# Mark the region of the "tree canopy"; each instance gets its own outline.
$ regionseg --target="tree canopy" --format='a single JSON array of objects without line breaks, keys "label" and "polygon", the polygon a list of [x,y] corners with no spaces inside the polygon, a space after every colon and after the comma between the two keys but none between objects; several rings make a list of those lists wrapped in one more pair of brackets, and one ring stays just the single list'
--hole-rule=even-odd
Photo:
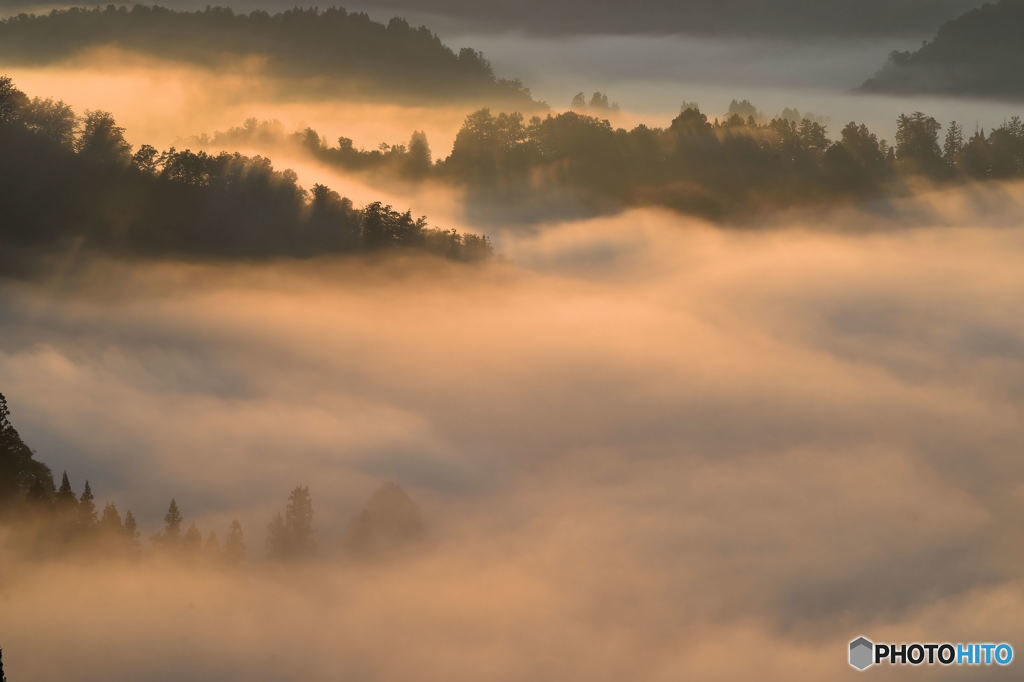
[{"label": "tree canopy", "polygon": [[[404,250],[426,252],[457,260],[480,260],[491,256],[488,238],[429,227],[426,220],[375,201],[362,210],[324,185],[315,185],[310,193],[301,187],[294,171],[277,171],[268,158],[171,149],[160,151],[146,144],[133,151],[111,114],[92,110],[74,124],[78,134],[68,137],[64,103],[30,100],[13,87],[9,78],[0,77],[0,184],[0,235],[6,247],[0,258],[0,268],[17,264],[24,253],[58,250],[71,247],[144,255],[188,255],[228,258],[310,257],[327,254]],[[56,115],[39,116],[43,109],[57,111]]]}]

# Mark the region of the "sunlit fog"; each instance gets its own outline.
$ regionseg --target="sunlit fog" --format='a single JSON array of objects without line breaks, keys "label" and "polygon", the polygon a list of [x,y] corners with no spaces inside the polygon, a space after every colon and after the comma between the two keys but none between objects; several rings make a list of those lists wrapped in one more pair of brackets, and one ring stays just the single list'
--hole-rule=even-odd
[{"label": "sunlit fog", "polygon": [[941,79],[952,53],[989,35],[992,56],[1020,49],[1000,26],[1015,9],[1008,0],[958,18],[978,2],[868,4],[856,22],[835,2],[801,18],[783,0],[770,23],[727,18],[746,3],[649,4],[658,27],[609,2],[586,17],[558,11],[545,26],[523,8],[485,9],[443,1],[316,11],[249,3],[218,9],[4,7],[0,42],[0,682],[298,680],[535,682],[822,681],[865,673],[879,679],[1010,680],[1019,661],[913,663],[890,656],[889,643],[1024,643],[1024,460],[1024,183],[1024,94],[1002,65],[971,58]]}]

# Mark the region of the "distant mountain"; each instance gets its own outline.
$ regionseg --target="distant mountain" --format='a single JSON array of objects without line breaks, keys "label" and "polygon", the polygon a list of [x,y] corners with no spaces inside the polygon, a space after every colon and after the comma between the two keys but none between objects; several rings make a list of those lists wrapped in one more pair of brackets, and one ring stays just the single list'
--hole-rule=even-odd
[{"label": "distant mountain", "polygon": [[893,52],[886,63],[877,74],[862,85],[861,91],[902,94],[925,93],[1017,99],[1024,98],[1024,16],[1024,0],[1001,0],[994,4],[987,4],[944,24],[933,39],[914,52]]},{"label": "distant mountain", "polygon": [[337,9],[292,9],[275,14],[260,11],[241,15],[228,8],[211,7],[193,12],[141,5],[116,7],[110,4],[104,8],[73,8],[40,15],[22,14],[0,21],[0,62],[7,66],[18,64],[47,64],[73,58],[90,48],[111,46],[147,55],[214,68],[230,68],[246,57],[258,57],[265,62],[265,74],[278,77],[289,88],[327,96],[396,100],[405,99],[445,101],[459,99],[529,108],[538,106],[518,81],[498,79],[482,54],[468,47],[454,52],[426,27],[415,28],[397,17],[385,24],[372,21],[366,14]]}]

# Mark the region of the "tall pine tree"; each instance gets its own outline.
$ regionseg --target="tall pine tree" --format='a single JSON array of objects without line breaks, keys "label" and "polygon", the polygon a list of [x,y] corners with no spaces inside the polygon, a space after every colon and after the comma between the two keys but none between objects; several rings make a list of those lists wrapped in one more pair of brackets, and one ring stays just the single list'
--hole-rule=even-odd
[{"label": "tall pine tree", "polygon": [[55,498],[58,509],[63,510],[70,510],[77,507],[77,499],[70,484],[68,475],[65,470],[63,473],[60,487],[56,494]]},{"label": "tall pine tree", "polygon": [[97,521],[97,514],[94,502],[94,496],[91,490],[90,484],[86,480],[82,495],[79,500],[79,515],[80,523],[84,529],[89,529],[96,525]]},{"label": "tall pine tree", "polygon": [[165,524],[163,532],[153,538],[157,542],[167,547],[178,546],[181,542],[181,526],[183,519],[175,499],[172,498],[164,518]]}]

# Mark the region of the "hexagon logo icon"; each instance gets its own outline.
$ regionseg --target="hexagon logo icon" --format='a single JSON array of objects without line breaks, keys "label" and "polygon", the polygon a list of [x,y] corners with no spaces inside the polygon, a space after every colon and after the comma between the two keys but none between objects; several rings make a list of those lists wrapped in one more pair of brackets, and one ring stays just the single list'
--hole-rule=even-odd
[{"label": "hexagon logo icon", "polygon": [[874,664],[873,658],[874,646],[872,642],[863,636],[861,636],[850,642],[849,647],[849,665],[861,672]]}]

